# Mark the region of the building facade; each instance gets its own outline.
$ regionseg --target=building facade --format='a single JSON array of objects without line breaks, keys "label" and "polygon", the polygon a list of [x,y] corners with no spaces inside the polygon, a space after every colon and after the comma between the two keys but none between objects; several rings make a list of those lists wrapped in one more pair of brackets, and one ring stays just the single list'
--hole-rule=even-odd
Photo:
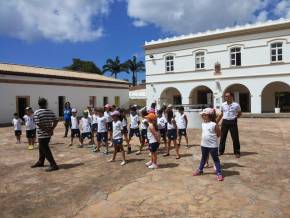
[{"label": "building facade", "polygon": [[193,105],[206,104],[219,108],[223,100],[223,96],[225,92],[232,92],[236,101],[240,103],[243,112],[258,113],[274,112],[275,108],[280,108],[282,112],[290,112],[290,20],[277,20],[264,23],[260,23],[217,30],[177,37],[162,39],[145,43],[146,79],[147,83],[146,88],[148,106],[155,100],[159,106],[163,104],[186,105]]},{"label": "building facade", "polygon": [[30,106],[34,109],[38,109],[38,100],[41,96],[48,100],[49,108],[53,110],[59,117],[63,116],[64,103],[68,100],[71,104],[71,106],[78,109],[79,115],[83,114],[80,112],[88,107],[86,106],[97,107],[101,107],[108,103],[123,107],[128,107],[129,84],[126,81],[118,80],[100,75],[62,70],[27,66],[11,64],[0,64],[0,101],[1,105],[0,116],[0,123],[7,123],[11,122],[14,113],[16,112],[23,116],[25,107]]},{"label": "building facade", "polygon": [[132,105],[137,105],[143,107],[147,106],[146,105],[146,85],[144,84],[141,85],[133,86],[129,88],[129,104]]}]

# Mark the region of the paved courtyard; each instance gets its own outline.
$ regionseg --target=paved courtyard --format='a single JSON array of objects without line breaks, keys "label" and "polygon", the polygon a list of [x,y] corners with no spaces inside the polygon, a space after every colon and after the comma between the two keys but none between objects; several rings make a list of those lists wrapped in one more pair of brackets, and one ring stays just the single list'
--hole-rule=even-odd
[{"label": "paved courtyard", "polygon": [[[150,218],[177,217],[183,218],[190,217],[203,217],[207,218],[216,217],[224,218],[229,217],[249,217],[262,218],[273,217],[290,218],[290,119],[252,119],[244,118],[239,121],[242,155],[240,159],[236,159],[232,154],[232,141],[228,140],[225,155],[221,157],[223,172],[225,176],[225,182],[217,182],[212,168],[205,169],[205,175],[198,177],[191,177],[192,172],[198,165],[200,158],[200,130],[189,130],[191,148],[187,149],[183,146],[181,150],[182,159],[176,160],[173,151],[170,157],[159,156],[159,169],[152,171],[143,166],[148,157],[147,151],[140,156],[133,154],[127,156],[129,163],[123,167],[119,165],[120,155],[117,162],[111,163],[106,162],[110,157],[99,154],[92,153],[89,148],[68,148],[69,139],[62,138],[64,128],[60,124],[51,142],[54,155],[61,169],[56,172],[46,173],[43,168],[37,169],[32,169],[28,167],[36,161],[38,154],[37,150],[30,151],[26,149],[26,144],[16,145],[11,128],[0,128],[1,137],[0,142],[0,217],[6,218],[15,217],[68,217],[127,218],[146,217]],[[134,140],[133,145],[138,144]],[[194,151],[194,159],[191,158]]]}]

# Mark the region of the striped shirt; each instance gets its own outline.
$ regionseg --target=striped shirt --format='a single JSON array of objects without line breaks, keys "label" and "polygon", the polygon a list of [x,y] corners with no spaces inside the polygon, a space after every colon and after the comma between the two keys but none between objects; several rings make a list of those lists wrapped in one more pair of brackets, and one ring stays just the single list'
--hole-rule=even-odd
[{"label": "striped shirt", "polygon": [[[38,138],[49,138],[52,136],[52,130],[53,122],[58,120],[57,119],[56,115],[50,110],[48,109],[40,109],[34,112],[34,120],[37,126],[37,132]],[[40,128],[39,124],[46,128],[44,129]],[[50,129],[51,131],[47,131],[46,129]]]}]

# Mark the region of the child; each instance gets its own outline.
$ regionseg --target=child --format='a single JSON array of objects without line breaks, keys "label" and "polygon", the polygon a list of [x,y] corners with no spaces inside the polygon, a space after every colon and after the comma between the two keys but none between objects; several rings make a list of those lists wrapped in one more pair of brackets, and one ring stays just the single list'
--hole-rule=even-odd
[{"label": "child", "polygon": [[118,111],[114,111],[111,115],[113,120],[113,139],[114,151],[113,156],[111,160],[108,161],[111,162],[115,161],[116,155],[118,151],[122,152],[122,159],[123,159],[120,165],[122,166],[126,164],[125,156],[125,152],[123,146],[123,138],[122,134],[123,128],[122,122],[120,120],[120,114]]},{"label": "child", "polygon": [[104,116],[106,117],[107,121],[107,130],[109,138],[109,140],[112,140],[112,120],[111,113],[110,115],[112,108],[111,110],[111,105],[107,104],[106,104],[104,108],[105,109]]},{"label": "child", "polygon": [[96,108],[94,108],[94,112],[92,116],[92,135],[91,144],[95,144],[94,140],[95,134],[96,131],[97,133],[97,126],[98,118],[99,116]]},{"label": "child", "polygon": [[157,161],[157,151],[159,147],[160,139],[158,132],[158,127],[156,121],[156,115],[153,113],[151,113],[147,115],[146,118],[148,121],[148,123],[146,123],[148,129],[147,130],[147,135],[149,142],[149,149],[151,153],[151,160],[145,165],[150,169],[156,169],[158,168]]},{"label": "child", "polygon": [[177,137],[177,127],[176,122],[174,118],[174,115],[172,110],[167,110],[167,132],[168,142],[167,149],[167,153],[162,156],[169,156],[170,154],[170,149],[172,140],[174,145],[174,146],[176,150],[176,159],[180,159],[179,148],[179,147],[176,141]]},{"label": "child", "polygon": [[123,135],[127,145],[128,148],[129,146],[128,131],[128,129],[127,124],[128,126],[127,118],[125,112],[124,108],[123,110],[122,108],[120,111],[120,119],[122,123],[123,129]]},{"label": "child", "polygon": [[14,117],[12,121],[12,123],[14,126],[14,131],[17,142],[16,140],[16,144],[20,144],[21,142],[22,129],[21,124],[22,126],[22,120],[19,118],[18,113],[14,113]]},{"label": "child", "polygon": [[79,126],[79,121],[77,117],[77,111],[74,107],[71,111],[72,112],[71,121],[71,143],[68,145],[71,146],[73,145],[73,141],[74,137],[78,137],[81,144],[82,144]]},{"label": "child", "polygon": [[184,136],[186,140],[186,148],[189,148],[188,142],[188,138],[186,130],[187,129],[188,121],[187,117],[184,113],[184,108],[182,105],[180,108],[179,106],[178,112],[179,110],[179,115],[177,119],[177,124],[179,140],[179,145],[180,147],[181,143],[182,136]]},{"label": "child", "polygon": [[146,118],[146,117],[148,114],[148,113],[145,109],[141,111],[142,120],[141,123],[141,144],[139,148],[139,151],[136,152],[136,155],[140,155],[143,147],[144,147],[145,143],[148,143],[147,135],[148,121]]},{"label": "child", "polygon": [[131,109],[130,118],[130,126],[129,139],[129,143],[128,152],[126,153],[130,154],[131,152],[131,148],[130,144],[131,140],[134,135],[139,138],[140,146],[142,143],[139,128],[140,123],[139,118],[137,111],[137,109],[134,105]]},{"label": "child", "polygon": [[24,110],[26,111],[26,115],[24,115],[23,120],[24,118],[26,129],[26,136],[28,140],[28,150],[33,150],[34,148],[35,141],[36,137],[36,125],[33,118],[33,111],[31,107],[28,107]]},{"label": "child", "polygon": [[103,142],[106,148],[106,151],[104,151],[104,154],[108,154],[108,126],[107,117],[104,116],[104,111],[101,107],[99,110],[98,108],[98,116],[99,114],[98,121],[97,138],[97,147],[94,151],[93,149],[94,152],[99,152],[102,144]]},{"label": "child", "polygon": [[216,169],[217,180],[219,181],[223,181],[224,177],[222,175],[220,161],[218,155],[218,136],[219,138],[221,132],[219,127],[216,123],[211,121],[210,119],[210,115],[214,113],[212,108],[206,108],[201,112],[202,120],[203,118],[202,129],[202,133],[201,148],[202,156],[199,168],[193,173],[193,176],[197,176],[202,174],[203,173],[203,169],[207,159],[210,153],[214,161]]},{"label": "child", "polygon": [[163,117],[163,112],[162,110],[158,110],[157,114],[158,114],[157,122],[158,128],[159,133],[161,138],[162,138],[165,145],[166,148],[167,146],[167,139],[166,135],[167,121],[165,117],[164,115]]},{"label": "child", "polygon": [[85,138],[88,138],[90,141],[92,136],[91,129],[91,119],[87,116],[89,115],[89,111],[88,110],[84,110],[86,111],[83,111],[83,117],[81,119],[81,123],[80,121],[81,127],[81,140],[80,138],[81,145],[78,147],[83,147],[83,142]]}]

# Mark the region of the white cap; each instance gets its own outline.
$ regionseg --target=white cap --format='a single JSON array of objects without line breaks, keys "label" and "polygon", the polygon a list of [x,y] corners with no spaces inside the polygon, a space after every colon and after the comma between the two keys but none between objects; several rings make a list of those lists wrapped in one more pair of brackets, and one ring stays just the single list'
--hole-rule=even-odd
[{"label": "white cap", "polygon": [[166,107],[171,108],[173,107],[172,104],[170,104]]},{"label": "white cap", "polygon": [[77,111],[76,107],[75,109],[74,107],[71,111],[74,113],[78,112]]},{"label": "white cap", "polygon": [[210,108],[205,108],[205,110],[204,108],[200,114],[202,115],[205,114],[209,115],[214,113],[214,109]]}]

